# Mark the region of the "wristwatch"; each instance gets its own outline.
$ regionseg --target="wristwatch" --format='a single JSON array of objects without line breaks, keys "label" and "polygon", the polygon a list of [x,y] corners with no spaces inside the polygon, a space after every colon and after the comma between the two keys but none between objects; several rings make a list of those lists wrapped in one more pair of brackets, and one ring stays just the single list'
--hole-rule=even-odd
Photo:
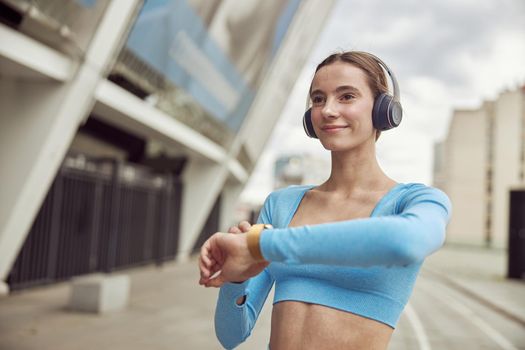
[{"label": "wristwatch", "polygon": [[251,226],[250,230],[247,233],[247,244],[250,254],[255,260],[260,261],[265,260],[261,252],[260,247],[259,241],[261,232],[265,229],[271,229],[274,227],[269,224],[256,224]]}]

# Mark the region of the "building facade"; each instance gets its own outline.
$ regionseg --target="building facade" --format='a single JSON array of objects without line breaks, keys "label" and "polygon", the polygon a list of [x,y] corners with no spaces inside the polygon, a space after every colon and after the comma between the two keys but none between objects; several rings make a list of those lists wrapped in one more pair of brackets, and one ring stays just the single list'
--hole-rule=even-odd
[{"label": "building facade", "polygon": [[524,172],[525,166],[524,154],[525,150],[525,88],[519,88],[514,90],[502,92],[494,101],[486,101],[476,110],[458,110],[454,111],[446,140],[435,145],[434,185],[446,191],[454,205],[453,215],[448,228],[447,242],[507,248],[509,231],[509,193],[512,188],[525,186]]},{"label": "building facade", "polygon": [[275,161],[274,170],[274,189],[278,189],[287,187],[291,185],[303,185],[320,184],[326,181],[330,174],[331,169],[330,160],[306,154],[294,154],[290,155],[281,156]]},{"label": "building facade", "polygon": [[[0,265],[1,288],[5,293],[10,287],[45,283],[79,274],[177,258],[186,258],[210,232],[232,224],[233,207],[266,142],[302,67],[333,5],[332,1],[308,0],[271,1],[195,0],[92,0],[33,1],[21,0],[1,0],[0,50]],[[22,278],[35,266],[41,266],[37,276]]]}]

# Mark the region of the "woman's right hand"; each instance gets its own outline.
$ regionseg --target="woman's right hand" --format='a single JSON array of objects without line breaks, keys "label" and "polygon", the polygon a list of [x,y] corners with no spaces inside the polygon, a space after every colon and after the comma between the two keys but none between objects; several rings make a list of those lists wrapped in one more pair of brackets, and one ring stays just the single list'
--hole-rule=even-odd
[{"label": "woman's right hand", "polygon": [[[242,275],[244,279],[255,276],[267,267],[270,262],[264,261],[249,263],[246,267],[241,260],[242,253],[246,249],[236,249],[238,244],[234,244],[238,239],[231,240],[223,233],[218,232],[210,237],[202,246],[199,262],[201,274],[201,278],[199,284],[209,287],[220,287],[224,283],[232,280],[222,274],[222,267],[226,262],[228,275],[237,275],[241,278],[233,280],[239,283],[242,282]],[[246,243],[245,238],[247,232],[251,229],[252,225],[246,221],[242,221],[236,226],[231,226],[227,233],[245,236],[238,242]],[[246,251],[247,255],[245,260],[252,260],[251,255]],[[232,266],[232,261],[230,258],[237,260]]]},{"label": "woman's right hand", "polygon": [[[204,284],[202,277],[202,271],[215,271],[214,275],[216,275],[212,277],[217,277],[220,273],[216,266],[220,264],[212,258],[206,255],[201,253],[199,260],[199,266],[201,273],[201,277],[200,284]],[[241,221],[237,226],[233,226],[229,228],[228,233],[236,234],[240,234],[245,233],[249,231],[252,225],[247,221]],[[202,246],[205,247],[205,245]]]},{"label": "woman's right hand", "polygon": [[[247,233],[250,229],[252,225],[248,221],[242,220],[237,226],[233,226],[229,228],[228,233],[238,234],[243,233]],[[263,262],[256,264],[256,269],[264,269],[270,263],[266,262]]]},{"label": "woman's right hand", "polygon": [[[236,226],[232,226],[228,231],[228,233],[238,234],[243,233],[247,233],[250,229],[253,226],[247,221],[242,221]],[[269,262],[265,261],[264,262],[260,262],[255,265],[254,268],[262,271],[265,268],[269,265]]]}]

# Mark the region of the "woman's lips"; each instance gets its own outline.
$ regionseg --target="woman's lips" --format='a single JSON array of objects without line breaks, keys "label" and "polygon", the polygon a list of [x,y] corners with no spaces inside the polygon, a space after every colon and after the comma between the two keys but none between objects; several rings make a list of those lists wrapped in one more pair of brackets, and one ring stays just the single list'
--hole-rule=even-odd
[{"label": "woman's lips", "polygon": [[323,126],[321,129],[322,131],[332,133],[340,131],[347,128],[349,126],[337,125],[326,125],[328,126]]}]

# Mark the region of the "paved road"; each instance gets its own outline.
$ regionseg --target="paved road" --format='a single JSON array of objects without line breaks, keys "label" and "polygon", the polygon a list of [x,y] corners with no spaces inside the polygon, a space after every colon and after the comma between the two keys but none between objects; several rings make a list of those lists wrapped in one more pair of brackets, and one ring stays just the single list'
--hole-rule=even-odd
[{"label": "paved road", "polygon": [[[501,349],[508,350],[525,349],[525,327],[509,319],[481,303],[452,288],[431,273],[423,272],[420,276],[410,302],[402,315],[388,350],[442,350]],[[252,336],[240,349],[254,349],[268,338],[270,325],[269,320],[270,309],[265,307],[262,318]]]},{"label": "paved road", "polygon": [[[69,312],[66,308],[69,290],[67,284],[62,284],[13,295],[0,300],[0,349],[4,350],[121,349],[125,350],[144,349],[221,349],[213,333],[212,317],[217,290],[200,288],[196,283],[197,277],[196,263],[167,264],[162,269],[147,267],[129,271],[132,282],[132,297],[129,307],[123,312],[99,316]],[[419,279],[413,296],[400,321],[391,343],[390,350],[431,349],[525,349],[525,328],[451,288],[429,273],[423,273]],[[270,305],[266,305],[251,338],[238,349],[265,349],[270,330]]]},{"label": "paved road", "polygon": [[423,272],[418,281],[413,295],[410,302],[403,315],[398,328],[393,337],[390,349],[419,349],[426,350],[435,349],[460,350],[473,349],[525,349],[525,327],[511,320],[481,303],[468,297],[443,283],[431,274]]}]

